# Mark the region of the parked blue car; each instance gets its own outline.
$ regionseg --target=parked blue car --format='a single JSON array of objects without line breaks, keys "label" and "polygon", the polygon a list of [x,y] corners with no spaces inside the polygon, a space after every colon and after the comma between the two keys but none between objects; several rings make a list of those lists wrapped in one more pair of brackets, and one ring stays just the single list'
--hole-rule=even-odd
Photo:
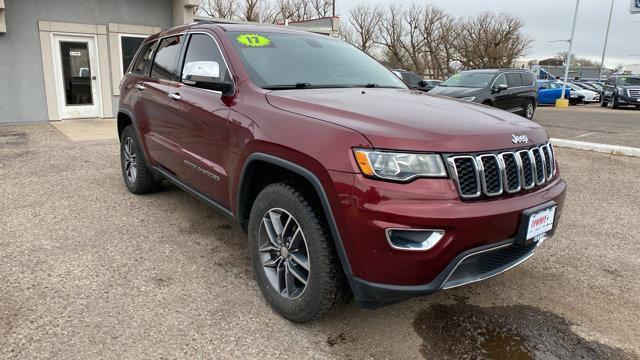
[{"label": "parked blue car", "polygon": [[[555,104],[556,100],[561,98],[562,90],[562,83],[554,81],[542,81],[538,80],[538,103],[543,105],[547,104],[550,105]],[[565,89],[565,94],[569,100],[570,104],[574,105],[578,104],[581,100],[579,94],[573,94],[569,88]]]}]

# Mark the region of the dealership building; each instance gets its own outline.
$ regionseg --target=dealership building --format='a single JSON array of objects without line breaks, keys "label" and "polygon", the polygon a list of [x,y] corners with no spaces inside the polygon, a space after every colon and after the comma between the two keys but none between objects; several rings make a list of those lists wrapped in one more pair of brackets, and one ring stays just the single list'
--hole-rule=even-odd
[{"label": "dealership building", "polygon": [[[141,42],[148,36],[171,27],[193,22],[195,18],[194,11],[200,0],[0,0],[0,123],[51,121],[82,118],[112,118],[117,112],[120,81]],[[320,29],[326,23],[321,19],[297,26],[315,29],[319,32],[330,32],[337,29],[337,23],[329,19],[329,29]],[[221,23],[227,20],[216,19]]]}]

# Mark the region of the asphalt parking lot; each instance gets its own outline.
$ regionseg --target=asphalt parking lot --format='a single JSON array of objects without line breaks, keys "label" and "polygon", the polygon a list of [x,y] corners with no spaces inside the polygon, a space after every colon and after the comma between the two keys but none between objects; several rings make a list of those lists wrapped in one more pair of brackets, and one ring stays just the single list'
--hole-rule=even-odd
[{"label": "asphalt parking lot", "polygon": [[[163,191],[143,197],[126,192],[119,170],[118,143],[114,140],[72,142],[48,124],[0,126],[0,343],[0,359],[67,358],[314,358],[387,359],[391,358],[598,359],[640,359],[640,240],[638,186],[640,159],[565,149],[556,149],[562,173],[569,186],[566,208],[557,235],[543,244],[535,256],[521,266],[488,281],[419,298],[374,311],[359,310],[351,303],[326,319],[309,325],[294,325],[274,314],[263,300],[254,281],[248,257],[245,235],[233,224],[175,187],[166,185]],[[554,109],[540,109],[536,117],[555,138],[572,132]],[[583,140],[621,138],[594,127],[602,133]],[[638,128],[630,128],[625,145],[637,140]],[[573,119],[571,124],[587,120]]]},{"label": "asphalt parking lot", "polygon": [[599,104],[573,106],[567,109],[562,109],[546,106],[539,106],[533,119],[544,126],[552,138],[557,138],[632,147],[640,147],[640,109],[630,107],[617,109],[601,108]]}]

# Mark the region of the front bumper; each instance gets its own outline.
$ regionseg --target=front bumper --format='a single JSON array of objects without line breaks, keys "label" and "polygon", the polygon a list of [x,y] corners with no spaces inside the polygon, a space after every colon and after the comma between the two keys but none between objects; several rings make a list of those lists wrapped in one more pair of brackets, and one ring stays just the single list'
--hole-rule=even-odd
[{"label": "front bumper", "polygon": [[[452,179],[420,179],[407,184],[391,183],[368,179],[358,175],[333,173],[334,181],[345,185],[342,189],[351,189],[349,194],[339,192],[342,213],[340,231],[352,271],[348,278],[358,304],[369,309],[411,297],[418,296],[480,280],[496,275],[520,263],[533,254],[533,249],[519,249],[512,244],[518,233],[524,210],[555,201],[557,206],[554,230],[558,224],[563,209],[566,185],[558,176],[542,187],[516,195],[478,201],[460,201]],[[446,232],[441,241],[428,251],[409,251],[391,248],[385,235],[385,228],[428,229],[441,229]],[[484,261],[476,261],[480,255],[486,260],[486,256],[501,256],[499,264],[492,262],[492,267],[477,270]],[[354,185],[346,186],[347,181]]]},{"label": "front bumper", "polygon": [[622,95],[622,94],[618,96],[618,103],[621,105],[640,105],[640,98],[628,97],[630,96]]},{"label": "front bumper", "polygon": [[453,288],[484,280],[504,272],[521,264],[532,256],[536,248],[553,235],[550,234],[537,242],[526,245],[522,245],[511,240],[483,246],[466,251],[456,256],[440,274],[431,282],[425,285],[403,286],[374,283],[363,280],[353,276],[348,277],[350,285],[357,303],[360,307],[372,309],[395,303],[399,301],[413,297],[427,295],[437,291]]}]

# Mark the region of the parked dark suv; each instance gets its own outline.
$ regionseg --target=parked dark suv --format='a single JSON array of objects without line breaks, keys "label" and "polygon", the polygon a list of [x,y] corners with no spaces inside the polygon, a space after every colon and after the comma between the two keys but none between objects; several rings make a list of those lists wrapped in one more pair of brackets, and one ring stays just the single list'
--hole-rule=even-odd
[{"label": "parked dark suv", "polygon": [[431,90],[435,87],[442,83],[442,81],[429,79],[427,80],[412,72],[406,70],[398,69],[393,69],[392,72],[402,79],[409,88],[421,91],[427,92]]},{"label": "parked dark suv", "polygon": [[475,104],[461,102],[412,91],[388,69],[354,47],[334,38],[278,27],[224,25],[202,22],[161,32],[145,40],[122,82],[118,120],[123,181],[132,193],[143,194],[160,189],[162,179],[170,181],[238,223],[248,235],[248,250],[259,288],[269,304],[281,315],[297,323],[318,319],[353,295],[358,305],[371,308],[486,279],[523,262],[554,233],[563,208],[566,185],[560,177],[548,135],[539,125],[517,116]]},{"label": "parked dark suv", "polygon": [[615,109],[620,106],[633,105],[640,109],[640,75],[616,75],[609,78],[605,83],[601,98],[601,106],[605,107],[609,106]]},{"label": "parked dark suv", "polygon": [[430,91],[430,94],[452,97],[466,101],[479,103],[521,115],[529,119],[533,118],[536,107],[537,88],[534,79],[534,75],[530,71],[514,69],[501,69],[499,70],[474,70],[464,71],[452,76],[442,84]]}]

